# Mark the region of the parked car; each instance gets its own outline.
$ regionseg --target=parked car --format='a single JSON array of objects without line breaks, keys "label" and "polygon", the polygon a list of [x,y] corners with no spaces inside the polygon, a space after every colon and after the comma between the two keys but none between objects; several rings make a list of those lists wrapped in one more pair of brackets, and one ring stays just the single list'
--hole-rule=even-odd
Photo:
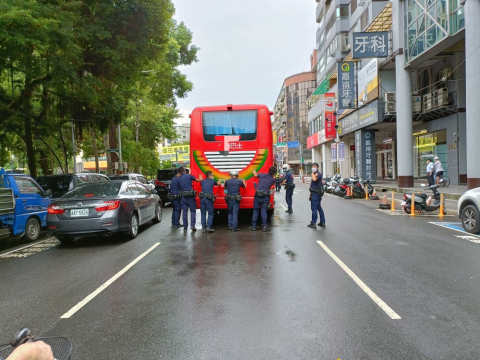
[{"label": "parked car", "polygon": [[139,182],[128,180],[115,180],[105,183],[85,184],[74,189],[61,197],[54,200],[48,209],[48,227],[61,242],[69,243],[77,238],[86,236],[109,235],[116,233],[125,233],[132,239],[136,237],[140,226],[152,221],[159,223],[162,218],[162,210],[158,195],[154,194]]},{"label": "parked car", "polygon": [[23,236],[30,241],[34,241],[38,239],[42,228],[46,227],[47,213],[47,209],[50,202],[49,196],[51,195],[50,191],[46,191],[31,177],[23,174],[13,173],[0,169],[0,237],[17,236]]},{"label": "parked car", "polygon": [[37,177],[37,181],[43,188],[52,192],[52,197],[55,198],[60,197],[69,191],[82,184],[89,183],[102,183],[110,181],[108,177],[102,174],[94,173],[75,173],[77,174],[50,175]]},{"label": "parked car", "polygon": [[458,201],[457,205],[458,209],[458,215],[462,222],[463,228],[468,232],[476,234],[480,233],[480,187],[468,191],[463,194]]},{"label": "parked car", "polygon": [[162,200],[164,204],[169,202],[167,195],[168,195],[172,178],[176,175],[177,170],[173,168],[174,169],[163,169],[157,171],[157,178],[155,182],[155,188],[158,194]]},{"label": "parked car", "polygon": [[113,175],[109,175],[110,180],[128,180],[137,181],[141,183],[150,190],[152,191],[156,188],[153,184],[149,183],[145,176],[141,174],[129,173],[130,174]]}]

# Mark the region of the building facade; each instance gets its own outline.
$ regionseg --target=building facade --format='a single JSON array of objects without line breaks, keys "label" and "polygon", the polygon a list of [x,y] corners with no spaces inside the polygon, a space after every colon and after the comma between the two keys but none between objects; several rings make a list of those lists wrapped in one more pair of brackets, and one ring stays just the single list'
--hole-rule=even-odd
[{"label": "building facade", "polygon": [[284,80],[283,85],[274,108],[274,118],[273,127],[276,140],[276,160],[277,164],[289,164],[294,172],[299,175],[302,171],[309,171],[312,162],[311,153],[307,148],[307,139],[309,135],[307,100],[316,88],[316,72],[308,71],[288,77]]}]

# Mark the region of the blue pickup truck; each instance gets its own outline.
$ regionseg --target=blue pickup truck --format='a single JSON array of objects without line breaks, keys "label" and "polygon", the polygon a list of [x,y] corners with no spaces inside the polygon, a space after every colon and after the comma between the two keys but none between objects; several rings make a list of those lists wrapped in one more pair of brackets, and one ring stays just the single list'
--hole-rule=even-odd
[{"label": "blue pickup truck", "polygon": [[0,168],[0,238],[11,236],[24,236],[28,241],[36,241],[40,235],[41,229],[46,227],[47,210],[50,203],[49,193],[44,191],[40,185],[32,178],[26,175],[10,173]]}]

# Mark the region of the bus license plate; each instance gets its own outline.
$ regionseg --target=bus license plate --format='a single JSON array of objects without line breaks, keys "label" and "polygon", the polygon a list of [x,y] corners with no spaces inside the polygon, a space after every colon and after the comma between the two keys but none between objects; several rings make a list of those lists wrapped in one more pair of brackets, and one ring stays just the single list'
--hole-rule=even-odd
[{"label": "bus license plate", "polygon": [[85,217],[89,215],[89,209],[71,209],[70,212],[70,216],[73,217]]}]

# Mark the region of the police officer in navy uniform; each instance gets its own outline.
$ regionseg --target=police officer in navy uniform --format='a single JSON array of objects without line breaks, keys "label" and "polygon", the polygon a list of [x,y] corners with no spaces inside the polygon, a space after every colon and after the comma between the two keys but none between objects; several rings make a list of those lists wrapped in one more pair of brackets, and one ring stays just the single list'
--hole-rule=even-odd
[{"label": "police officer in navy uniform", "polygon": [[179,224],[181,213],[181,199],[179,179],[181,174],[178,168],[175,175],[172,179],[170,186],[170,189],[168,197],[172,202],[172,226],[177,228],[181,227],[180,222]]},{"label": "police officer in navy uniform", "polygon": [[[201,185],[200,201],[201,205],[201,212],[202,232],[214,232],[213,226],[214,214],[214,196],[213,187],[218,184],[215,180],[211,171],[206,171],[206,179],[202,179],[200,175]],[[207,218],[207,212],[208,214],[208,221]]]},{"label": "police officer in navy uniform", "polygon": [[256,191],[254,201],[254,206],[252,218],[252,223],[251,230],[256,232],[256,227],[260,211],[262,223],[262,231],[264,232],[268,231],[267,222],[267,210],[270,200],[270,190],[274,184],[275,180],[274,176],[276,173],[276,168],[272,166],[269,170],[268,174],[259,174],[254,170],[253,172],[254,176],[258,177],[259,181],[256,187]]},{"label": "police officer in navy uniform", "polygon": [[293,212],[292,204],[293,202],[293,194],[295,186],[294,182],[294,178],[289,168],[288,164],[285,164],[283,170],[284,168],[284,174],[283,181],[286,191],[286,201],[288,208],[286,211],[287,213],[292,214]]},{"label": "police officer in navy uniform", "polygon": [[241,187],[245,188],[245,181],[238,179],[238,171],[230,171],[231,178],[226,181],[224,185],[225,189],[227,206],[228,206],[228,226],[231,231],[239,231],[238,224],[238,217],[240,202],[240,189]]},{"label": "police officer in navy uniform", "polygon": [[185,170],[182,166],[179,170],[181,174],[179,178],[179,186],[182,197],[181,200],[181,204],[183,219],[183,225],[185,233],[188,229],[188,212],[190,209],[191,221],[191,229],[194,233],[196,230],[195,226],[196,222],[196,208],[195,193],[193,190],[193,181],[196,181],[195,177],[190,174],[186,174]]},{"label": "police officer in navy uniform", "polygon": [[317,229],[316,223],[318,215],[320,215],[320,220],[319,227],[326,227],[324,212],[321,205],[321,201],[323,196],[323,177],[318,168],[318,163],[314,163],[312,166],[312,175],[310,189],[310,197],[312,214],[312,218],[311,223],[307,226],[313,229]]}]

